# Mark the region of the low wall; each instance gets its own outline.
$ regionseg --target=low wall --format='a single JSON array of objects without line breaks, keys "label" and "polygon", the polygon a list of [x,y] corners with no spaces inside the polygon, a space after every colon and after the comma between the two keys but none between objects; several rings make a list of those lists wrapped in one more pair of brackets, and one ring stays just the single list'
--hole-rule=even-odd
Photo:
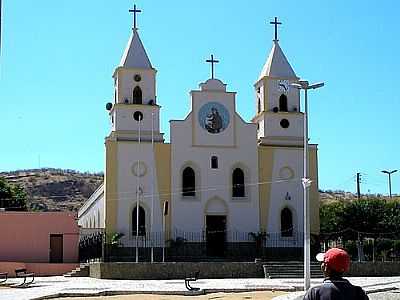
[{"label": "low wall", "polygon": [[200,270],[200,278],[260,278],[264,277],[262,263],[246,262],[177,262],[155,263],[131,263],[127,262],[103,263],[102,262],[90,264],[90,277],[106,279],[131,279],[135,280],[144,279],[142,280],[151,279],[157,280],[176,279],[181,279],[191,275]]},{"label": "low wall", "polygon": [[352,262],[351,265],[350,270],[346,276],[366,277],[369,276],[400,276],[400,262]]},{"label": "low wall", "polygon": [[15,276],[15,269],[22,268],[26,268],[28,272],[34,272],[36,276],[49,276],[62,275],[69,272],[76,268],[80,265],[76,263],[59,263],[61,264],[53,263],[32,263],[10,262],[0,262],[0,272],[8,272],[10,278]]},{"label": "low wall", "polygon": [[[90,277],[102,279],[124,279],[141,280],[152,279],[156,280],[181,279],[193,275],[196,271],[200,271],[200,278],[264,278],[263,264],[266,262],[187,262],[144,263],[120,262],[97,262],[90,264]],[[368,277],[366,276],[400,276],[400,262],[361,262],[363,263],[353,262],[349,273],[344,276]]]}]

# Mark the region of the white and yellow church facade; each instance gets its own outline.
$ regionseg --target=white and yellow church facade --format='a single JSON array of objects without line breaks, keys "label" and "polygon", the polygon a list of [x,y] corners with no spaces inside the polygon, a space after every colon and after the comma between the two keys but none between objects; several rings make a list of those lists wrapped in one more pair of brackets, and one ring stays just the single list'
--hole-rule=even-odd
[{"label": "white and yellow church facade", "polygon": [[[277,38],[273,42],[272,49],[254,86],[248,85],[254,92],[254,101],[255,114],[251,121],[244,120],[236,109],[236,92],[227,90],[227,85],[213,76],[190,92],[191,109],[184,120],[170,120],[170,143],[166,142],[160,130],[160,116],[162,112],[156,93],[156,70],[151,63],[135,25],[121,60],[113,75],[115,90],[114,102],[107,105],[111,126],[110,132],[105,141],[105,173],[104,182],[84,204],[79,211],[79,225],[85,228],[104,228],[107,233],[123,233],[122,244],[130,247],[138,236],[142,237],[157,234],[163,240],[183,237],[187,240],[214,243],[239,241],[247,239],[249,233],[268,232],[266,242],[268,247],[268,237],[273,236],[289,247],[302,247],[298,240],[288,243],[295,234],[303,232],[303,127],[304,115],[300,110],[300,91],[290,86],[299,80],[281,49]],[[319,232],[319,211],[317,145],[309,144],[309,177],[312,181],[309,191],[311,223],[311,232]]]}]

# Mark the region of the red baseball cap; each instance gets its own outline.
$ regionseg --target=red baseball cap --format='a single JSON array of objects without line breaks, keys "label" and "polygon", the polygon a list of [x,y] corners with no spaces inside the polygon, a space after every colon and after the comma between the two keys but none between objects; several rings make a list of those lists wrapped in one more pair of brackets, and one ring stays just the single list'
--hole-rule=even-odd
[{"label": "red baseball cap", "polygon": [[331,269],[339,273],[343,273],[348,271],[350,266],[350,257],[346,251],[342,249],[336,248],[332,248],[327,251],[328,252],[323,253],[319,253],[316,257],[317,261],[323,262]]}]

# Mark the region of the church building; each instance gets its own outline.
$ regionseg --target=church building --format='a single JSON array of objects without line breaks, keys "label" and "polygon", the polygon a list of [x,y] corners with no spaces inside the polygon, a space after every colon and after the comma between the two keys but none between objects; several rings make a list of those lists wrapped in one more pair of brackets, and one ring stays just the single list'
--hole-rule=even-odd
[{"label": "church building", "polygon": [[[184,120],[170,120],[170,142],[166,142],[160,130],[161,97],[157,97],[156,75],[157,71],[147,54],[136,26],[136,5],[134,11],[135,22],[128,42],[121,59],[114,72],[114,103],[107,103],[111,129],[105,140],[105,163],[104,182],[83,205],[79,211],[79,225],[84,228],[103,228],[108,234],[123,233],[121,244],[126,247],[133,247],[140,237],[141,248],[150,245],[163,246],[164,241],[181,238],[188,242],[213,244],[217,256],[226,243],[244,242],[249,241],[249,234],[267,233],[264,246],[268,247],[272,245],[287,247],[302,247],[303,217],[303,163],[304,115],[300,109],[300,91],[290,84],[300,81],[283,52],[276,35],[264,67],[260,61],[261,73],[257,76],[258,70],[254,70],[255,82],[253,86],[249,83],[248,88],[254,90],[254,100],[247,99],[245,103],[254,103],[254,117],[249,121],[244,120],[236,109],[236,92],[229,90],[226,83],[214,77],[214,55],[208,61],[212,67],[211,76],[190,92],[191,109]],[[310,143],[308,171],[311,182],[309,189],[311,228],[312,233],[319,233],[319,210],[317,145]],[[149,238],[151,243],[144,243]]]}]

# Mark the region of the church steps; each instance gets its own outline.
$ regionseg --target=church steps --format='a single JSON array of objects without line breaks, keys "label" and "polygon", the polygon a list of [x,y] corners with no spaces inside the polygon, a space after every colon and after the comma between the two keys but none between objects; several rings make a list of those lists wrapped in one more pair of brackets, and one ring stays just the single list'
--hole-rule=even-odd
[{"label": "church steps", "polygon": [[[266,278],[304,278],[304,266],[303,262],[268,262],[263,265]],[[313,262],[310,266],[311,277],[316,278],[324,277],[323,276],[319,263]]]}]

